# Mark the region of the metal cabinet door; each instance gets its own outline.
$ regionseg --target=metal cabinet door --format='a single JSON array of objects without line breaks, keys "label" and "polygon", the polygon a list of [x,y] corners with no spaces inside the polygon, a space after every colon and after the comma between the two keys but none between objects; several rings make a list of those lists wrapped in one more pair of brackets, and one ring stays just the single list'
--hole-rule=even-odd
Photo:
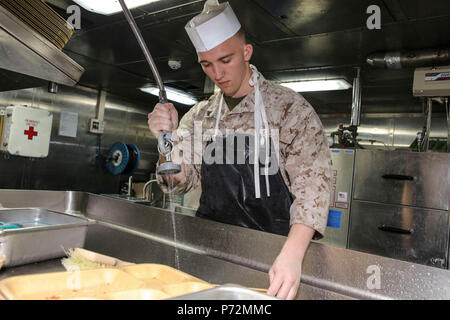
[{"label": "metal cabinet door", "polygon": [[360,251],[416,263],[446,268],[448,256],[449,224],[448,212],[443,210],[424,209],[401,206],[388,205],[359,201],[352,201],[352,214],[350,218],[349,249]]},{"label": "metal cabinet door", "polygon": [[329,212],[324,238],[316,241],[318,242],[333,246],[345,248],[347,247],[348,237],[348,230],[350,211],[350,205],[352,197],[353,170],[354,166],[354,150],[342,149],[331,149],[332,163],[332,181],[330,197]]},{"label": "metal cabinet door", "polygon": [[402,151],[357,150],[355,160],[354,199],[360,200],[394,204],[398,204],[421,207],[448,210],[449,182],[449,174],[450,154],[444,153],[422,153]]}]

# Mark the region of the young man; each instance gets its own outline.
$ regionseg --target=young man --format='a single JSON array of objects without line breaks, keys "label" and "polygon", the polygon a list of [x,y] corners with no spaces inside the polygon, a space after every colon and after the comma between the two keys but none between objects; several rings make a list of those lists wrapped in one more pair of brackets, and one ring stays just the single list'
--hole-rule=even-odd
[{"label": "young man", "polygon": [[[174,132],[176,143],[173,161],[181,165],[182,171],[173,177],[175,184],[173,192],[185,193],[201,184],[202,192],[197,216],[287,236],[286,242],[269,271],[270,285],[268,293],[283,299],[294,299],[300,283],[303,258],[311,239],[321,239],[326,226],[330,193],[331,169],[331,157],[323,127],[315,111],[302,96],[291,90],[266,80],[250,62],[253,51],[252,45],[247,44],[240,24],[228,3],[219,4],[217,0],[208,0],[202,13],[194,18],[187,24],[186,29],[197,51],[199,62],[207,76],[222,90],[194,106],[181,120],[177,132],[178,116],[173,104],[157,104],[149,117],[148,125],[155,138],[162,131]],[[202,162],[195,161],[199,151],[195,147],[196,124],[201,124],[201,132],[212,131],[211,138],[201,140]],[[229,161],[229,154],[238,156],[243,153],[244,162]],[[162,189],[167,191],[164,180],[158,176]],[[238,143],[242,133],[246,138],[243,144]]]}]

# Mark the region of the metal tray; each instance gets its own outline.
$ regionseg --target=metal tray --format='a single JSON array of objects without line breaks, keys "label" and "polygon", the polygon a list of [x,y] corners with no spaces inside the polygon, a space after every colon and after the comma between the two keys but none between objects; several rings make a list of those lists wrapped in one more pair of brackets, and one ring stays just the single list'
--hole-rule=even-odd
[{"label": "metal tray", "polygon": [[[24,208],[20,209],[0,209],[0,220],[3,224],[3,228],[0,226],[0,253],[6,257],[4,267],[9,267],[50,259],[61,257],[65,255],[64,249],[76,247],[83,247],[88,226],[91,222],[86,219],[48,210],[37,208]],[[4,229],[5,225],[13,227]]]},{"label": "metal tray", "polygon": [[227,284],[211,289],[209,289],[194,293],[184,295],[169,299],[170,300],[280,300],[272,296],[252,290],[242,286],[234,284]]}]

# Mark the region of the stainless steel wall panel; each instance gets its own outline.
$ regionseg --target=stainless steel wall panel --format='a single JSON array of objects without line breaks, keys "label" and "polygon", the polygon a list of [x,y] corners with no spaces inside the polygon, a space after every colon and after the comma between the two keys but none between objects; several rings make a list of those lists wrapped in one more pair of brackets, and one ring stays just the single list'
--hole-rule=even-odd
[{"label": "stainless steel wall panel", "polygon": [[141,160],[135,175],[141,179],[148,179],[149,173],[155,171],[155,165],[159,157],[157,150],[157,141],[152,135],[148,128],[147,119],[148,121],[148,114],[153,108],[153,104],[149,101],[148,105],[142,105],[136,106],[119,97],[115,96],[109,98],[109,100],[107,95],[107,101],[105,107],[105,117],[106,125],[104,138],[102,138],[102,146],[109,148],[118,139],[128,144],[134,144],[138,146],[141,152]]},{"label": "stainless steel wall panel", "polygon": [[[141,152],[141,160],[137,171],[133,174],[137,180],[144,181],[148,180],[149,174],[155,171],[155,164],[158,158],[156,139],[152,138],[147,125],[147,115],[153,107],[150,97],[148,105],[127,100],[108,93],[106,98],[104,119],[106,123],[104,134],[100,136],[89,132],[89,122],[91,118],[96,118],[97,108],[98,90],[78,86],[74,88],[60,86],[57,94],[48,93],[46,88],[37,88],[13,91],[0,93],[0,106],[15,104],[20,104],[48,110],[53,113],[53,120],[49,156],[44,159],[36,159],[19,157],[6,154],[0,154],[0,188],[17,189],[66,190],[86,191],[97,193],[118,193],[120,183],[127,180],[128,176],[115,176],[103,172],[96,167],[95,162],[99,148],[102,155],[106,155],[113,143],[119,141],[136,144]],[[70,112],[78,114],[77,136],[73,138],[59,135],[61,112]]]},{"label": "stainless steel wall panel", "polygon": [[448,254],[449,224],[448,212],[441,210],[432,210],[400,206],[386,205],[354,200],[352,204],[352,212],[349,239],[349,249],[366,252],[392,258],[443,268],[447,268]]},{"label": "stainless steel wall panel", "polygon": [[[82,179],[86,179],[88,175],[95,175],[95,171],[88,167],[89,159],[92,159],[95,155],[96,150],[90,146],[95,146],[96,136],[86,134],[89,118],[94,117],[95,113],[96,95],[94,90],[84,90],[80,91],[69,88],[60,88],[59,93],[55,95],[44,90],[35,89],[34,100],[34,107],[50,109],[54,116],[52,130],[51,142],[49,156],[45,159],[34,160],[30,159],[32,169],[30,175],[31,184],[28,189],[40,189],[61,190],[61,186],[66,186],[66,189],[75,190],[83,190],[84,183],[90,183],[90,181],[83,182]],[[75,138],[62,136],[59,135],[59,128],[61,113],[67,111],[78,114],[78,122],[77,135]]]},{"label": "stainless steel wall panel", "polygon": [[[415,118],[395,118],[394,138],[393,145],[401,147],[406,147],[410,145],[414,140],[418,132],[421,132],[424,125],[424,118],[420,117]],[[447,129],[445,116],[441,117],[433,117],[431,123],[430,137],[438,138],[447,139]]]},{"label": "stainless steel wall panel", "polygon": [[449,183],[448,172],[450,161],[450,154],[429,152],[423,153],[404,151],[398,151],[394,152],[373,150],[357,150],[356,154],[355,167],[354,199],[393,204],[400,204],[428,208],[448,210]]},{"label": "stainless steel wall panel", "polygon": [[[134,102],[107,92],[105,107],[105,132],[100,139],[97,135],[88,133],[89,119],[96,116],[96,109],[98,90],[78,86],[74,88],[60,86],[58,94],[50,94],[45,87],[4,92],[0,93],[0,105],[23,104],[51,111],[54,115],[50,153],[48,159],[38,160],[22,159],[14,156],[12,160],[3,159],[3,155],[0,155],[0,188],[13,188],[66,189],[105,193],[117,193],[120,181],[126,181],[128,177],[108,177],[102,173],[97,172],[93,164],[96,156],[99,141],[102,153],[106,154],[110,146],[117,141],[136,144],[141,149],[141,161],[134,178],[142,182],[146,180],[150,172],[154,172],[158,157],[156,140],[149,131],[147,125],[147,116],[157,99],[149,96],[147,102]],[[414,140],[417,132],[421,130],[424,120],[416,114],[412,116],[408,114],[391,116],[387,114],[383,115],[363,114],[358,137],[364,140],[360,143],[369,148],[377,148],[386,149],[403,148]],[[76,112],[78,116],[78,134],[76,138],[63,137],[58,134],[60,115],[63,111]],[[348,123],[349,119],[343,116],[319,114],[328,134],[335,130],[340,122]],[[448,131],[445,119],[433,118],[432,125],[432,136],[444,136]],[[380,140],[371,145],[367,140]],[[63,182],[59,181],[61,176],[65,178]]]},{"label": "stainless steel wall panel", "polygon": [[155,164],[159,158],[159,154],[157,150],[157,141],[149,131],[147,122],[148,118],[148,113],[153,110],[153,106],[150,101],[147,105],[143,105],[141,109],[137,109],[134,107],[130,106],[126,115],[126,120],[127,126],[124,131],[124,140],[128,143],[137,145],[141,150],[141,160],[138,169],[136,173],[141,175],[146,173],[155,171]]},{"label": "stainless steel wall panel", "polygon": [[[358,129],[358,138],[362,146],[368,149],[379,149],[383,150],[406,149],[413,143],[417,136],[417,133],[422,130],[424,123],[424,118],[421,114],[395,113],[372,114],[368,113],[361,116],[361,124]],[[346,125],[350,123],[350,115],[340,114],[330,115],[332,114],[319,114],[327,135],[337,130],[339,123]],[[446,139],[448,134],[448,128],[445,116],[435,115],[432,119],[430,137]]]},{"label": "stainless steel wall panel", "polygon": [[[29,162],[24,158],[17,158],[15,161],[11,161],[12,156],[8,154],[0,154],[0,183],[2,188],[13,189],[20,188],[24,188],[28,189],[26,185],[28,183],[24,180],[26,175]],[[11,166],[6,166],[2,164],[6,162],[11,163]]]}]

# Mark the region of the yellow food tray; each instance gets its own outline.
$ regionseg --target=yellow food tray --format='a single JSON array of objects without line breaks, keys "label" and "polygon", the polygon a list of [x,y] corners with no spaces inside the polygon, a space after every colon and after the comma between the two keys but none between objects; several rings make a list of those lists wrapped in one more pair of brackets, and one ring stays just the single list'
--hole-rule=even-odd
[{"label": "yellow food tray", "polygon": [[216,287],[215,286],[195,277],[165,265],[155,264],[139,264],[118,268],[109,268],[70,272],[49,273],[11,277],[0,281],[0,298],[11,300],[36,300],[83,299],[120,300],[152,300],[165,299]]},{"label": "yellow food tray", "polygon": [[141,280],[146,281],[152,281],[156,280],[163,284],[170,284],[190,281],[197,282],[201,282],[206,283],[206,282],[189,274],[180,271],[174,268],[165,265],[157,264],[138,264],[134,265],[130,265],[118,268],[121,270],[128,273],[133,276]]},{"label": "yellow food tray", "polygon": [[212,285],[207,283],[201,282],[184,282],[182,283],[174,283],[163,286],[163,291],[169,295],[171,297],[173,297],[192,293],[212,288],[216,287]]},{"label": "yellow food tray", "polygon": [[49,300],[91,298],[95,298],[113,292],[143,288],[146,283],[118,269],[95,269],[83,271],[49,273],[12,277],[5,279],[0,282],[0,293],[5,299],[34,300]]}]

